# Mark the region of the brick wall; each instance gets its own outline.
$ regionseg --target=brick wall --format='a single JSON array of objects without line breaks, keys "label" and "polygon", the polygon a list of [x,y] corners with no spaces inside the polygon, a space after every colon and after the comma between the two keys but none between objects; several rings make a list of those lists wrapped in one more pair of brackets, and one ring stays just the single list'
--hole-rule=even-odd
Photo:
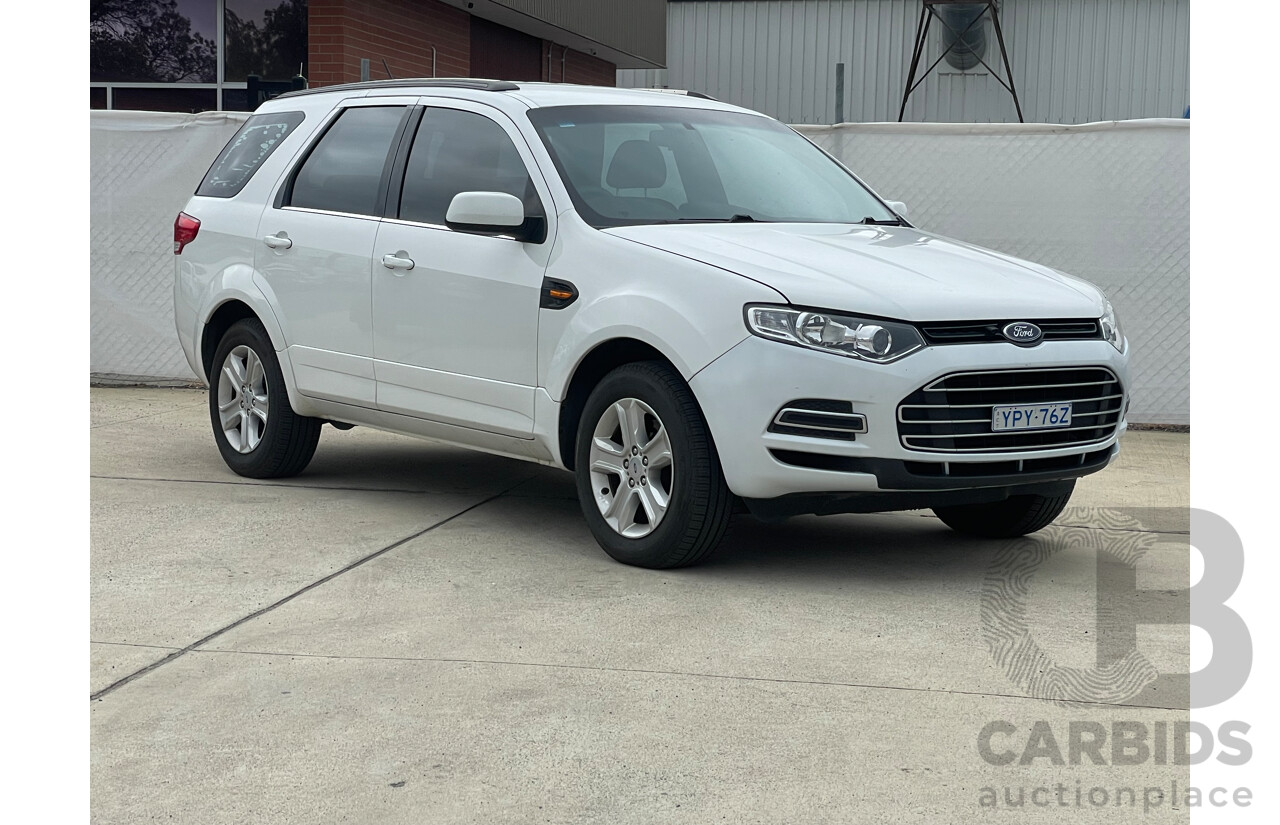
[{"label": "brick wall", "polygon": [[[384,58],[396,78],[432,76],[432,46],[436,49],[436,77],[470,77],[471,16],[467,12],[434,0],[309,0],[308,81],[312,88],[360,80],[360,59],[370,59],[370,79],[385,79]],[[544,81],[616,86],[616,66],[611,62],[571,49],[561,64],[564,47],[543,41],[542,74]],[[546,59],[548,46],[552,54],[549,68]]]},{"label": "brick wall", "polygon": [[435,0],[310,0],[308,7],[309,29],[309,83],[312,88],[360,80],[360,62],[362,58],[370,59],[370,79],[383,79],[387,76],[381,61],[385,60],[396,78],[432,76],[432,46],[436,48],[436,76],[468,76],[470,60],[470,14]]},{"label": "brick wall", "polygon": [[616,87],[616,68],[615,64],[581,52],[570,50],[565,65],[563,82],[604,86]]}]

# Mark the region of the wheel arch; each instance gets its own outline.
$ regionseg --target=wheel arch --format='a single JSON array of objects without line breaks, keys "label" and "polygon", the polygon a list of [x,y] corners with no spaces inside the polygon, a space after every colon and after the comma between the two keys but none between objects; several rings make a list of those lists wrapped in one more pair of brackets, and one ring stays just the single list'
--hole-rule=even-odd
[{"label": "wheel arch", "polygon": [[255,310],[242,300],[231,298],[216,307],[202,325],[200,339],[200,361],[207,381],[211,383],[214,372],[213,358],[218,345],[229,328],[238,321],[251,318],[262,322],[261,318]]},{"label": "wheel arch", "polygon": [[267,306],[259,307],[252,297],[230,290],[217,302],[212,304],[212,308],[200,325],[197,341],[199,364],[203,371],[206,384],[211,383],[216,367],[212,364],[219,343],[230,327],[238,321],[251,318],[259,321],[265,329],[281,368],[287,393],[293,410],[310,415],[296,390],[291,362],[283,334],[274,315]]},{"label": "wheel arch", "polygon": [[578,362],[567,385],[564,397],[559,406],[558,435],[559,457],[564,467],[572,471],[575,465],[574,456],[577,433],[583,409],[591,392],[608,373],[624,364],[647,361],[656,361],[666,364],[688,381],[674,362],[653,345],[635,338],[619,337],[600,342]]}]

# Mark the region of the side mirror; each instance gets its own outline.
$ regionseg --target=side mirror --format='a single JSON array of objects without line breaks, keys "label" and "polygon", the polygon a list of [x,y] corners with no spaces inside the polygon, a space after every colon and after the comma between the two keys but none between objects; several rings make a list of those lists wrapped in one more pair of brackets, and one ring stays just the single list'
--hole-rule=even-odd
[{"label": "side mirror", "polygon": [[540,216],[526,216],[523,202],[513,194],[497,192],[474,191],[457,193],[452,200],[446,214],[446,224],[450,229],[477,234],[510,236],[524,242],[542,243],[546,235],[546,220]]},{"label": "side mirror", "polygon": [[907,206],[904,202],[896,201],[884,201],[898,216],[909,220],[909,215]]}]

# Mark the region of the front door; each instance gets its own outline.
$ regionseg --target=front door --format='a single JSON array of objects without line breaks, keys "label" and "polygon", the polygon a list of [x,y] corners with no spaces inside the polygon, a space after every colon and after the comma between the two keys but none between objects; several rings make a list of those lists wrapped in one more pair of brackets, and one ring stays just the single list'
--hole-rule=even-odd
[{"label": "front door", "polygon": [[555,227],[550,225],[547,240],[540,244],[450,230],[445,224],[448,206],[456,193],[470,191],[506,192],[523,198],[528,214],[544,214],[553,221],[544,182],[528,171],[536,168],[523,138],[501,113],[478,104],[424,99],[425,108],[408,153],[399,198],[379,227],[373,261],[374,368],[377,379],[377,406],[384,410],[512,436],[532,438],[540,289]]}]

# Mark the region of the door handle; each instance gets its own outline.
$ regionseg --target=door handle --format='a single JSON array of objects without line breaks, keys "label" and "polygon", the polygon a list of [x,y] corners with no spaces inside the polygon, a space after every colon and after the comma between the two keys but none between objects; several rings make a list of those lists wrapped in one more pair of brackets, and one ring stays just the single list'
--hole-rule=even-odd
[{"label": "door handle", "polygon": [[268,235],[263,238],[263,242],[269,247],[275,249],[289,249],[292,245],[292,241],[288,236],[286,232],[282,231],[274,235]]},{"label": "door handle", "polygon": [[382,263],[386,268],[394,270],[412,270],[415,266],[415,262],[409,257],[407,251],[401,250],[393,254],[385,254],[382,258]]}]

